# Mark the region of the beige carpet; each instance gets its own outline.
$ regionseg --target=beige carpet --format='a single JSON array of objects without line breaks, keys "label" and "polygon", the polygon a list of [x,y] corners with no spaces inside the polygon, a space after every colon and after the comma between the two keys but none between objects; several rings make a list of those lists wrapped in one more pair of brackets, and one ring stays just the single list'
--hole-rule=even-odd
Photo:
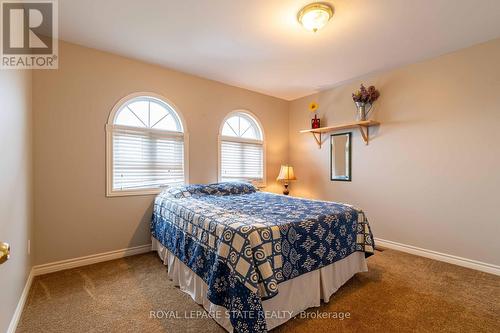
[{"label": "beige carpet", "polygon": [[[296,318],[277,328],[272,332],[410,332],[500,332],[500,277],[390,250],[385,250],[368,259],[370,272],[358,274],[339,290],[328,303],[309,311],[330,313],[349,312],[350,319],[310,319]],[[226,332],[211,319],[150,319],[150,311],[177,311],[181,318],[186,313],[203,309],[167,280],[166,270],[155,253],[150,253],[41,276],[35,279],[17,332]]]}]

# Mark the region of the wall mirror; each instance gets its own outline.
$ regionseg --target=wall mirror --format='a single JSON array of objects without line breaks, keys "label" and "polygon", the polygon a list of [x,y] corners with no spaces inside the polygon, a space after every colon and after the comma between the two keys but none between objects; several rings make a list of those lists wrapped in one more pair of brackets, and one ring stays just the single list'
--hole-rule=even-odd
[{"label": "wall mirror", "polygon": [[331,180],[334,181],[352,181],[351,172],[351,137],[352,133],[348,133],[334,134],[330,136],[330,158]]}]

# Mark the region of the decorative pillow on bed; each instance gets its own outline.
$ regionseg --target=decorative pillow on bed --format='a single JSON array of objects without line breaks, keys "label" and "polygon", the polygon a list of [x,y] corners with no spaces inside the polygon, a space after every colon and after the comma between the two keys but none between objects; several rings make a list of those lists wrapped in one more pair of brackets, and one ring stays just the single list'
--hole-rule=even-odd
[{"label": "decorative pillow on bed", "polygon": [[205,186],[203,190],[206,194],[217,195],[225,195],[244,194],[255,193],[258,189],[252,184],[244,182],[222,182],[220,183],[216,183],[210,184]]},{"label": "decorative pillow on bed", "polygon": [[184,186],[180,186],[170,187],[164,190],[162,193],[175,198],[183,198],[188,197],[194,195],[219,195],[223,196],[228,195],[247,194],[256,192],[257,188],[253,185],[249,183],[239,182],[223,182],[221,183],[216,183],[205,185],[201,184],[197,184]]}]

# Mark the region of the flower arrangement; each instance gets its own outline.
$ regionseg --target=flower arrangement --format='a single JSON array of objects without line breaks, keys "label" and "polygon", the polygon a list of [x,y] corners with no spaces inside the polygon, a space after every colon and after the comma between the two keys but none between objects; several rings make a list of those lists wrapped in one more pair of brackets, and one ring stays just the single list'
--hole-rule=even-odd
[{"label": "flower arrangement", "polygon": [[373,86],[374,85],[368,87],[368,89],[362,84],[361,83],[360,89],[354,93],[352,95],[353,101],[357,103],[373,104],[379,97],[380,95],[379,91]]},{"label": "flower arrangement", "polygon": [[319,104],[313,101],[313,102],[310,103],[308,108],[310,112],[314,113],[314,117],[311,121],[311,126],[313,129],[318,128],[320,128],[320,120],[321,119],[317,118],[316,111],[318,110],[319,106]]},{"label": "flower arrangement", "polygon": [[379,98],[380,94],[379,92],[373,85],[368,87],[368,89],[361,83],[360,89],[352,94],[352,98],[355,103],[357,110],[357,119],[360,121],[365,121],[370,113],[373,103]]}]

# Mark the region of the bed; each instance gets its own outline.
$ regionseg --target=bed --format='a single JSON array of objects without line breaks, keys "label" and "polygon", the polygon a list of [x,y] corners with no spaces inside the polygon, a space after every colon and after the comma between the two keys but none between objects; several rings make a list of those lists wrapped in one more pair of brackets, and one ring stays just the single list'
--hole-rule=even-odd
[{"label": "bed", "polygon": [[208,311],[209,315],[228,331],[241,332],[265,332],[285,322],[307,308],[320,305],[321,298],[326,302],[335,291],[355,274],[367,270],[365,258],[373,254],[374,248],[373,237],[368,223],[362,211],[350,205],[324,201],[302,199],[258,191],[252,184],[232,182],[203,185],[191,185],[168,188],[160,193],[155,200],[151,228],[153,247],[168,267],[168,276],[179,286]]}]

